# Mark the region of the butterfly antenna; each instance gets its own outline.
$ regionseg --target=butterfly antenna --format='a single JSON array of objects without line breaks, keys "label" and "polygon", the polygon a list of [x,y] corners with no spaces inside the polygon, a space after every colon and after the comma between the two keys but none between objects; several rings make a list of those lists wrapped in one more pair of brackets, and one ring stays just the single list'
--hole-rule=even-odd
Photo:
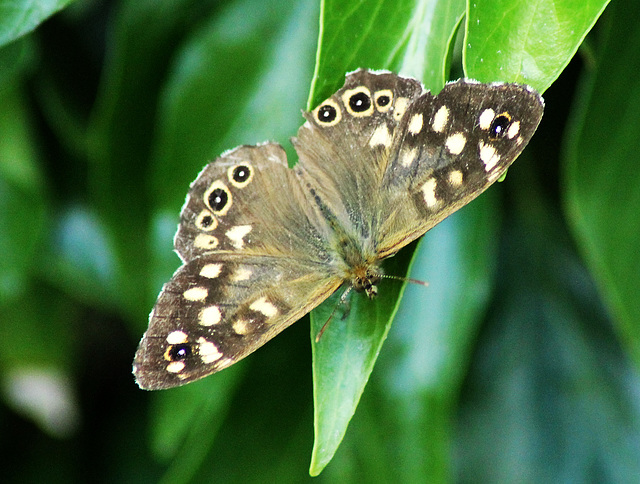
[{"label": "butterfly antenna", "polygon": [[328,326],[336,311],[338,307],[344,304],[347,296],[353,288],[353,286],[349,286],[342,294],[339,301],[333,309],[329,317],[320,330],[315,339],[315,341],[317,344]]},{"label": "butterfly antenna", "polygon": [[411,278],[404,277],[391,275],[381,274],[380,277],[383,278],[397,280],[410,283],[421,285],[425,287],[429,286],[428,282],[415,279]]}]

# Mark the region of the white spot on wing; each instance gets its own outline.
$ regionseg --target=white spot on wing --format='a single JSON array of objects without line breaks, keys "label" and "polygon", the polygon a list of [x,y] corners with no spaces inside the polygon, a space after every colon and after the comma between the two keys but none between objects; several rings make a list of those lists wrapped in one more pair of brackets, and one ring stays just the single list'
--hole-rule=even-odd
[{"label": "white spot on wing", "polygon": [[507,132],[507,138],[512,139],[519,133],[520,123],[519,121],[514,121],[510,126]]},{"label": "white spot on wing", "polygon": [[448,122],[449,113],[449,109],[443,105],[439,109],[434,116],[432,124],[432,129],[436,132],[441,133],[445,128]]},{"label": "white spot on wing", "polygon": [[408,105],[409,100],[405,97],[399,97],[395,102],[393,115],[395,120],[398,121],[402,118],[405,112]]},{"label": "white spot on wing", "polygon": [[240,225],[232,228],[228,230],[225,234],[230,240],[233,246],[238,250],[243,248],[244,244],[243,238],[251,231],[252,227],[251,225]]},{"label": "white spot on wing", "polygon": [[497,154],[495,147],[490,144],[486,144],[481,140],[478,145],[479,147],[479,155],[481,159],[485,166],[485,171],[489,171],[493,169],[500,160],[500,155]]},{"label": "white spot on wing", "polygon": [[423,115],[420,113],[416,113],[418,114],[414,114],[410,121],[408,128],[409,132],[412,134],[416,135],[422,130],[423,124]]},{"label": "white spot on wing", "polygon": [[188,339],[188,335],[185,333],[181,331],[174,331],[170,333],[169,333],[167,337],[166,338],[167,343],[171,345],[186,343]]},{"label": "white spot on wing", "polygon": [[221,321],[222,316],[219,307],[215,305],[204,308],[201,312],[199,319],[199,324],[205,326],[209,326],[217,324]]},{"label": "white spot on wing", "polygon": [[460,154],[463,150],[466,143],[466,138],[463,133],[459,132],[451,135],[446,139],[445,144],[447,149],[451,154],[456,155]]},{"label": "white spot on wing", "polygon": [[411,165],[415,159],[417,154],[417,148],[413,147],[415,148],[407,149],[403,150],[400,156],[400,160],[402,165],[405,167],[407,167]]},{"label": "white spot on wing", "polygon": [[221,272],[222,267],[222,263],[210,263],[205,265],[204,265],[200,271],[200,275],[210,279],[217,278]]},{"label": "white spot on wing", "polygon": [[479,127],[484,130],[489,129],[495,117],[495,112],[492,108],[488,108],[483,111],[479,117]]},{"label": "white spot on wing", "polygon": [[438,201],[435,194],[437,183],[435,178],[430,178],[422,187],[423,194],[425,202],[428,207],[432,207],[436,205]]},{"label": "white spot on wing", "polygon": [[218,239],[212,235],[204,234],[198,234],[194,241],[194,246],[201,249],[210,250],[215,249],[218,245]]},{"label": "white spot on wing", "polygon": [[250,268],[244,266],[240,266],[235,270],[231,276],[231,280],[235,282],[248,280],[251,276],[253,272]]},{"label": "white spot on wing", "polygon": [[461,185],[463,180],[463,173],[459,170],[454,170],[449,173],[449,182],[452,186],[457,187]]},{"label": "white spot on wing", "polygon": [[376,128],[371,137],[369,144],[372,148],[373,147],[380,145],[387,147],[391,144],[391,136],[387,127],[385,123]]},{"label": "white spot on wing", "polygon": [[278,314],[278,310],[277,307],[267,300],[267,298],[263,296],[255,301],[250,305],[250,309],[261,313],[268,318],[270,318]]},{"label": "white spot on wing", "polygon": [[167,365],[166,370],[171,373],[178,373],[182,371],[185,367],[185,363],[181,361],[175,361],[171,362]]},{"label": "white spot on wing", "polygon": [[249,333],[250,331],[250,322],[244,319],[238,319],[233,323],[232,327],[235,333],[236,333],[240,335],[245,335]]},{"label": "white spot on wing", "polygon": [[203,287],[192,287],[184,292],[183,295],[184,298],[189,301],[202,301],[207,298],[208,294],[207,288]]},{"label": "white spot on wing", "polygon": [[208,364],[212,363],[216,361],[222,357],[222,353],[218,349],[216,345],[212,342],[208,341],[205,338],[201,337],[197,340],[199,344],[198,349],[198,353],[203,363]]}]

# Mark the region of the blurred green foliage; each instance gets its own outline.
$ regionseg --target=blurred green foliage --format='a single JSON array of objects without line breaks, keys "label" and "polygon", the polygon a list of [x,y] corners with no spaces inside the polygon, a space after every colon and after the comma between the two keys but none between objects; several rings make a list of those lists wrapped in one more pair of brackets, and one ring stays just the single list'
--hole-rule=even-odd
[{"label": "blurred green foliage", "polygon": [[[23,482],[263,482],[306,482],[310,472],[321,482],[636,482],[640,467],[640,172],[635,165],[640,149],[640,6],[633,0],[609,2],[547,1],[349,0],[154,0],[17,2],[0,0],[0,341],[0,444],[3,478]],[[130,373],[132,357],[157,293],[180,263],[172,251],[172,239],[187,187],[205,163],[233,146],[273,140],[286,144],[301,123],[300,108],[310,108],[340,87],[346,72],[360,67],[395,70],[418,78],[437,92],[446,80],[465,75],[482,81],[524,81],[545,94],[547,114],[529,147],[500,184],[429,232],[417,249],[412,246],[390,261],[387,271],[429,281],[429,288],[386,282],[376,306],[355,300],[348,319],[333,322],[312,356],[310,344],[334,303],[322,306],[309,327],[306,318],[242,362],[214,376],[178,389],[148,394],[136,388]],[[358,323],[373,328],[361,342],[353,330]]]}]

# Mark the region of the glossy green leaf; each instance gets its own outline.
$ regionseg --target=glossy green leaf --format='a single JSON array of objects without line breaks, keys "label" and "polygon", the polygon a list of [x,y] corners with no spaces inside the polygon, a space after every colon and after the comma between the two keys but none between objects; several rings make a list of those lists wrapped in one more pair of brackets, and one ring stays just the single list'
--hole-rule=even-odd
[{"label": "glossy green leaf", "polygon": [[[323,364],[334,373],[316,380],[332,386],[322,394],[316,387],[316,394],[341,397],[335,401],[316,402],[316,409],[329,408],[338,414],[319,416],[326,419],[327,433],[338,431],[330,426],[343,412],[343,419],[352,416],[356,403],[359,407],[345,437],[346,450],[341,449],[336,455],[337,465],[348,468],[362,462],[366,463],[361,470],[373,480],[380,466],[389,479],[412,481],[411,476],[419,475],[430,481],[441,479],[449,473],[449,439],[451,420],[451,403],[464,376],[463,370],[481,313],[485,307],[494,272],[498,219],[495,213],[496,197],[490,192],[445,221],[430,231],[421,242],[416,254],[416,260],[425,259],[420,267],[415,262],[410,276],[429,283],[428,288],[410,283],[406,289],[391,329],[381,321],[368,333],[363,334],[374,317],[369,317],[373,304],[366,299],[362,303],[364,318],[351,316],[335,328],[333,320],[326,332],[333,330],[342,350],[326,356],[327,362],[319,361],[317,354],[323,346],[326,333],[314,348],[316,366]],[[364,338],[374,338],[375,343],[382,344],[382,338],[377,338],[376,331],[390,331],[370,380],[359,404],[355,398],[361,396],[346,385],[355,382],[358,373],[372,368],[358,368],[363,351],[381,350]],[[380,442],[374,443],[367,424],[358,425],[359,418],[372,419],[382,426],[395,429],[390,435],[378,436]],[[392,307],[400,282],[382,281],[379,292]],[[403,273],[402,262],[384,267],[389,274]],[[377,451],[359,446],[365,440]],[[332,464],[324,471],[335,478]],[[377,353],[369,356],[367,363],[373,365]],[[357,482],[358,473],[345,480]]]},{"label": "glossy green leaf", "polygon": [[[470,26],[485,25],[495,30],[497,24],[503,29],[500,33],[501,38],[517,39],[522,38],[526,41],[502,43],[497,56],[488,57],[484,73],[473,63],[467,69],[467,73],[486,81],[497,80],[517,81],[523,79],[511,70],[512,61],[505,63],[501,55],[508,59],[526,56],[528,60],[545,64],[552,72],[547,77],[531,83],[539,87],[547,87],[569,61],[577,47],[597,18],[604,5],[594,11],[590,10],[572,19],[573,23],[568,27],[579,33],[570,39],[572,48],[565,49],[549,61],[546,51],[539,49],[528,52],[528,42],[541,42],[542,33],[534,28],[544,29],[543,17],[532,16],[531,11],[515,11],[512,19],[504,14],[504,8],[498,13],[504,17],[504,22],[490,21],[492,15],[497,15],[495,4],[472,5],[466,26],[468,30],[465,34],[465,58],[468,65],[471,57],[468,50],[475,45],[474,35],[479,35]],[[319,48],[318,69],[339,59],[348,66],[362,64],[361,57],[367,60],[368,46],[375,44],[368,38],[369,32],[379,31],[375,27],[378,17],[388,17],[384,2],[375,2],[370,5],[360,4],[352,9],[337,9],[333,2],[325,2],[324,7],[322,33],[330,31],[330,35],[322,36]],[[332,359],[325,356],[314,359],[314,380],[323,379],[322,375],[327,375],[327,382],[335,382],[331,391],[333,399],[324,395],[330,389],[321,382],[316,382],[316,392],[323,396],[316,396],[316,439],[311,474],[317,474],[330,459],[346,428],[350,415],[345,408],[352,404],[354,410],[360,395],[352,392],[356,389],[362,390],[369,376],[368,371],[354,371],[351,375],[354,380],[360,378],[359,382],[348,385],[340,378],[334,378],[336,368],[321,366]],[[484,294],[478,293],[478,297],[464,299],[460,314],[451,314],[439,320],[442,324],[454,329],[458,324],[467,329],[466,338],[456,338],[453,331],[449,333],[449,340],[445,339],[444,347],[456,348],[457,352],[448,354],[459,359],[449,361],[444,365],[450,369],[454,368],[454,362],[463,357],[468,346],[476,318],[486,301],[486,290]],[[490,272],[485,269],[490,266],[491,242],[491,229],[484,227],[480,230],[485,236],[478,238],[486,244],[469,243],[461,253],[469,253],[470,246],[476,249],[480,262],[477,267],[484,268],[485,272],[475,272],[478,278],[469,280],[469,287],[490,283]],[[353,364],[354,358],[350,356],[350,363],[356,368],[364,368],[370,371],[387,332],[372,324],[370,346],[366,346],[361,342],[354,344],[360,356],[367,364]],[[431,51],[438,51],[442,67],[438,70],[431,66],[437,72],[443,72],[448,55],[453,30],[457,17],[449,11],[450,29],[447,35],[436,36],[440,41],[431,47]],[[357,23],[364,34],[354,50],[346,36],[339,38],[344,25],[351,27]],[[460,374],[445,372],[439,392],[451,395],[459,382]],[[431,255],[425,252],[417,256],[416,267],[429,267]],[[332,46],[325,48],[340,51],[339,45],[351,50],[341,55],[323,57],[325,46]],[[341,342],[335,348],[337,366],[345,358],[340,356],[349,343]],[[376,56],[372,56],[372,65],[384,58],[385,50],[376,45]],[[420,308],[424,307],[415,299],[406,306],[416,309],[416,314],[408,317],[419,318]],[[394,306],[387,302],[386,309],[387,325],[391,322]],[[366,327],[365,321],[369,319],[380,320],[380,315],[375,318],[365,313],[359,324]],[[473,274],[473,266],[461,264],[459,268]],[[459,284],[460,295],[468,294],[464,285]],[[323,89],[319,76],[314,87],[319,90]],[[399,50],[397,44],[392,44],[396,56]],[[422,24],[422,33],[431,31]],[[366,8],[374,14],[362,15]],[[396,15],[404,9],[397,5]],[[428,11],[438,12],[439,8],[433,8]],[[532,31],[536,33],[537,37],[528,34]],[[317,332],[319,324],[313,323]],[[416,58],[410,53],[407,58]],[[315,99],[315,90],[310,99]],[[434,362],[433,368],[439,368]],[[337,416],[341,416],[341,425]],[[432,37],[428,42],[435,42]],[[508,75],[503,74],[506,68]],[[329,353],[332,349],[324,349]],[[510,16],[512,11],[507,9]]]},{"label": "glossy green leaf", "polygon": [[470,2],[466,25],[467,34],[463,50],[463,61],[466,75],[482,82],[500,81],[525,83],[543,92],[554,82],[569,62],[607,5],[609,0],[588,1],[578,0],[545,0],[533,2],[525,0],[481,0]]},{"label": "glossy green leaf", "polygon": [[62,9],[73,1],[71,0],[0,0],[0,47],[32,31],[41,23],[49,17]]},{"label": "glossy green leaf", "polygon": [[418,78],[431,89],[440,90],[446,79],[446,59],[456,26],[464,12],[464,1],[424,0],[368,0],[355,3],[344,0],[324,0],[322,4],[321,27],[314,82],[309,98],[308,109],[312,108],[331,95],[342,85],[345,73],[361,68],[390,70]]},{"label": "glossy green leaf", "polygon": [[[404,283],[397,281],[383,285],[384,289],[373,304],[364,294],[354,294],[346,301],[340,302],[343,291],[338,292],[313,313],[311,331],[313,341],[319,335],[323,326],[328,322],[327,328],[319,341],[313,344],[314,386],[314,407],[315,439],[310,473],[315,476],[325,467],[332,457],[346,432],[346,428],[356,408],[390,326],[390,318],[395,310],[395,303],[400,296]],[[406,269],[399,258],[387,266],[388,273],[404,273]]]},{"label": "glossy green leaf", "polygon": [[[334,56],[324,59],[325,46],[339,45],[335,58],[349,61],[341,67],[347,71],[359,66],[394,68],[402,67],[403,72],[421,72],[427,76],[426,82],[432,82],[434,88],[442,88],[445,68],[452,37],[461,14],[462,5],[449,2],[407,2],[400,4],[396,2],[365,2],[352,9],[343,7],[340,11],[336,2],[325,2],[324,7],[321,41],[316,72],[335,61]],[[366,301],[359,295],[352,295],[348,317],[335,317],[322,340],[313,347],[314,366],[315,440],[310,473],[317,476],[333,456],[346,431],[390,327],[402,286],[399,281],[382,285],[381,297],[374,301]],[[392,13],[405,13],[401,38],[383,47],[379,44],[380,23],[385,22]],[[312,339],[314,339],[338,303],[339,294],[312,313]],[[339,56],[339,49],[349,49],[353,47],[347,40],[351,32],[344,26],[352,26],[365,18],[369,19],[362,27],[362,38],[357,49]],[[406,274],[411,250],[406,250],[403,256],[399,256],[385,269],[386,273],[399,276]],[[323,88],[317,81],[310,99],[315,99],[317,90]],[[346,21],[340,14],[346,11],[348,15]],[[377,12],[371,15],[364,12]]]},{"label": "glossy green leaf", "polygon": [[[578,109],[573,120],[573,133],[566,146],[565,161],[567,192],[566,204],[568,216],[581,250],[616,321],[619,332],[636,363],[640,364],[640,253],[640,178],[637,166],[637,153],[640,149],[638,120],[640,115],[640,80],[638,73],[640,62],[636,53],[640,45],[640,28],[635,20],[640,12],[636,3],[627,1],[624,5],[614,5],[611,14],[611,27],[602,38],[602,45],[598,50],[595,70],[585,84],[576,101]],[[620,41],[619,32],[625,32],[624,42]]]}]

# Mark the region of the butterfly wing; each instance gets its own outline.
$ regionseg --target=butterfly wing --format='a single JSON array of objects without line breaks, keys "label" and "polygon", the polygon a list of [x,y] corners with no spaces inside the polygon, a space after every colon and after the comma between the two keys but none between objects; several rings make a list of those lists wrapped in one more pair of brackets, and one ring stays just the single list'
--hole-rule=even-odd
[{"label": "butterfly wing", "polygon": [[423,91],[422,85],[414,79],[404,78],[388,72],[376,73],[364,70],[359,70],[347,75],[344,86],[310,113],[304,113],[307,121],[300,129],[293,142],[300,159],[296,171],[313,191],[310,202],[322,206],[325,217],[335,219],[333,226],[345,231],[348,237],[363,243],[374,240],[378,222],[376,218],[380,205],[385,202],[380,189],[392,140],[402,117],[402,108],[406,109]]},{"label": "butterfly wing", "polygon": [[253,351],[301,317],[329,296],[343,281],[332,269],[324,225],[318,222],[319,214],[305,202],[299,180],[287,166],[285,153],[278,144],[265,144],[258,146],[243,146],[227,153],[207,166],[192,185],[184,207],[175,241],[176,250],[185,262],[164,287],[150,316],[149,328],[143,337],[134,360],[134,374],[139,385],[146,389],[160,389],[181,385],[225,368]]},{"label": "butterfly wing", "polygon": [[391,255],[477,196],[500,177],[528,143],[542,117],[543,105],[541,97],[528,87],[512,84],[482,84],[470,81],[450,82],[437,96],[425,91],[417,81],[390,74],[359,70],[347,76],[345,86],[306,116],[308,121],[299,131],[295,145],[300,157],[298,172],[313,187],[315,197],[336,220],[336,225],[345,231],[347,238],[358,241],[366,262]]},{"label": "butterfly wing", "polygon": [[223,369],[245,357],[315,307],[340,286],[341,280],[310,269],[308,265],[280,257],[260,256],[245,256],[228,253],[221,253],[197,257],[181,267],[164,287],[150,316],[150,325],[142,340],[134,362],[134,374],[139,385],[146,389],[160,389],[182,385]]},{"label": "butterfly wing", "polygon": [[378,252],[381,257],[386,257],[421,235],[452,213],[471,201],[502,176],[531,139],[542,117],[544,104],[541,96],[527,86],[500,83],[486,84],[461,80],[447,84],[436,97],[428,92],[416,99],[405,112],[394,137],[381,188],[386,203],[379,205],[378,221],[380,219]]},{"label": "butterfly wing", "polygon": [[226,253],[248,255],[280,256],[291,259],[309,259],[316,262],[328,261],[328,248],[324,241],[323,226],[315,209],[307,203],[299,180],[288,167],[284,150],[279,144],[267,143],[256,146],[242,146],[227,152],[205,167],[191,186],[180,216],[180,223],[174,241],[176,250],[183,261],[188,261],[202,255],[214,253]]}]

